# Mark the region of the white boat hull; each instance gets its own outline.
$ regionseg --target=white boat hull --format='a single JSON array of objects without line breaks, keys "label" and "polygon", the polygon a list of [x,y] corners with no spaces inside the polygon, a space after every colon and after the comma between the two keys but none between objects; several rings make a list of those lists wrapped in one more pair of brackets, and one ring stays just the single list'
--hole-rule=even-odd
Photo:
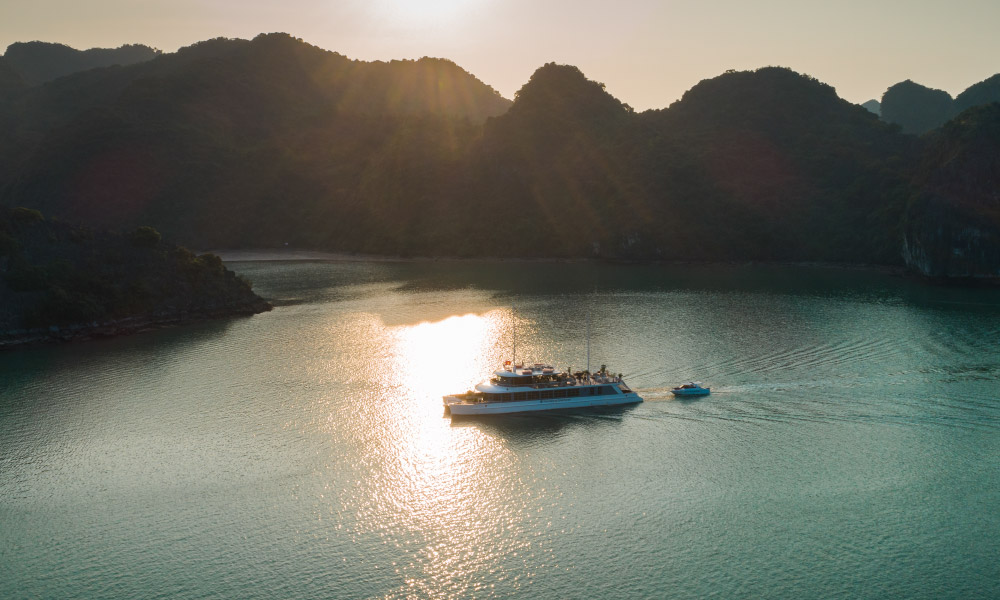
[{"label": "white boat hull", "polygon": [[628,393],[598,396],[517,401],[473,402],[465,402],[455,397],[445,397],[445,406],[452,415],[476,415],[507,414],[595,407],[622,405],[641,403],[643,399],[633,391]]}]

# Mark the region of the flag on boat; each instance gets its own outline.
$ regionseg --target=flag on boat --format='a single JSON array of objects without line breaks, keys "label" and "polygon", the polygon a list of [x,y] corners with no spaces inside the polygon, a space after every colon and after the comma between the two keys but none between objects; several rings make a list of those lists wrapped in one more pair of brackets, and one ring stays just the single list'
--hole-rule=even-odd
[{"label": "flag on boat", "polygon": [[508,360],[504,362],[504,366],[507,366],[511,364],[511,362],[512,361]]}]

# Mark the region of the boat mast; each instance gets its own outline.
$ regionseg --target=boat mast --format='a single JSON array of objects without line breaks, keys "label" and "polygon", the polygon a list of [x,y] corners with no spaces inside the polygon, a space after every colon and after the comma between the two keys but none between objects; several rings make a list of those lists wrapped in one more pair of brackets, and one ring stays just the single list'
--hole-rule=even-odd
[{"label": "boat mast", "polygon": [[588,377],[590,377],[590,320],[590,310],[588,306],[587,317],[587,325],[586,329],[587,345],[587,369]]},{"label": "boat mast", "polygon": [[512,356],[511,371],[513,371],[516,364],[516,306],[512,304]]}]

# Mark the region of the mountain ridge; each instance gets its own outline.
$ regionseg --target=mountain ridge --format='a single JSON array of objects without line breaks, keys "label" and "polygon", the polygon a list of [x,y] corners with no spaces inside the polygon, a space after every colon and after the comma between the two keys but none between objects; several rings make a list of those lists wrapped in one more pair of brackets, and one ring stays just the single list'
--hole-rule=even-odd
[{"label": "mountain ridge", "polygon": [[23,92],[0,112],[0,121],[11,135],[0,140],[0,155],[11,159],[0,173],[0,202],[36,207],[70,221],[124,230],[148,223],[184,244],[200,247],[295,247],[385,255],[551,257],[591,257],[636,260],[775,260],[904,265],[904,219],[909,201],[925,182],[916,177],[924,141],[838,97],[832,86],[782,67],[729,72],[701,81],[669,107],[637,113],[573,66],[548,63],[537,70],[510,102],[444,58],[364,64],[282,34],[263,34],[252,40],[212,39],[144,63],[77,73]]},{"label": "mountain ridge", "polygon": [[970,86],[953,99],[949,93],[942,90],[932,89],[907,79],[890,87],[883,95],[880,107],[880,115],[883,120],[900,125],[905,133],[920,135],[940,127],[966,110],[973,107],[1000,101],[1000,72],[984,80]]},{"label": "mountain ridge", "polygon": [[8,64],[17,71],[28,85],[38,85],[74,73],[91,69],[119,65],[123,66],[151,60],[162,53],[158,50],[141,44],[129,44],[114,48],[93,48],[86,50],[77,50],[63,44],[35,41],[31,42],[16,42],[8,46],[3,57]]}]

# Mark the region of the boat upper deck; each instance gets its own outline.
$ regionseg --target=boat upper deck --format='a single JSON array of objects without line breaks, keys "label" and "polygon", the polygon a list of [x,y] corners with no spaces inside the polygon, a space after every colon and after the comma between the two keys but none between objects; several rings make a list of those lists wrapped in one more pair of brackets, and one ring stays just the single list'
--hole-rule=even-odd
[{"label": "boat upper deck", "polygon": [[496,393],[509,392],[511,388],[542,389],[576,386],[611,384],[621,384],[627,392],[627,387],[620,377],[603,372],[590,374],[585,371],[572,373],[567,371],[557,371],[550,365],[538,363],[529,365],[522,364],[508,365],[494,372],[494,377],[488,382],[476,386],[478,391],[486,393]]}]

